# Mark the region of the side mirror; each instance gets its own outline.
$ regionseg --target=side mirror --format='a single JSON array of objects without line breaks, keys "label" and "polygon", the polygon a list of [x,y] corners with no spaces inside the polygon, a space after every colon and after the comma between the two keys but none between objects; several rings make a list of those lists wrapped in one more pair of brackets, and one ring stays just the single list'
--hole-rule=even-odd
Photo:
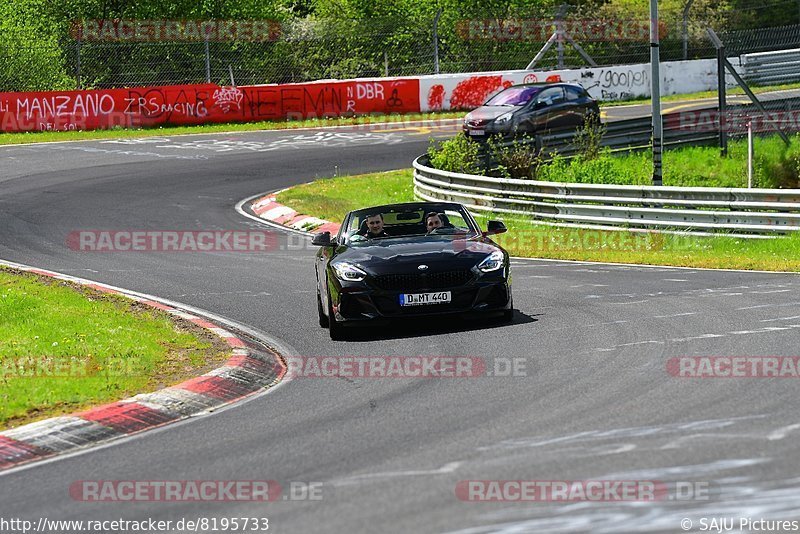
[{"label": "side mirror", "polygon": [[542,109],[548,105],[544,102],[542,101],[536,101],[535,103],[534,101],[533,108],[535,110]]},{"label": "side mirror", "polygon": [[484,235],[491,235],[503,233],[507,231],[507,227],[505,225],[502,221],[490,220],[492,221],[488,221],[487,227],[487,231]]},{"label": "side mirror", "polygon": [[331,237],[331,233],[328,231],[326,231],[321,233],[315,234],[312,240],[312,245],[324,247],[325,246],[329,246],[332,244]]}]

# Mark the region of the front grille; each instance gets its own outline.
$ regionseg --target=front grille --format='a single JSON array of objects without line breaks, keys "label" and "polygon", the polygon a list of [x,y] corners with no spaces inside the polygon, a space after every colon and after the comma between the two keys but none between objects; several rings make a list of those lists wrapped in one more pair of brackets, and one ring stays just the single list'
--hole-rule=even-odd
[{"label": "front grille", "polygon": [[482,127],[487,125],[489,121],[488,119],[474,119],[466,121],[467,126],[470,127]]},{"label": "front grille", "polygon": [[473,278],[473,274],[468,270],[460,270],[456,271],[447,271],[430,273],[410,274],[392,274],[376,276],[371,281],[374,286],[380,289],[388,290],[405,291],[430,290],[449,288],[461,286],[468,282]]}]

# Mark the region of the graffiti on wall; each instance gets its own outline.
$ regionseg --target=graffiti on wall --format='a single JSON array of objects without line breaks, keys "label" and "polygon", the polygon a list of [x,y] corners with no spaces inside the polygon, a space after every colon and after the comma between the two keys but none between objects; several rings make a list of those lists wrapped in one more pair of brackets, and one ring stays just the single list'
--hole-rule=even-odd
[{"label": "graffiti on wall", "polygon": [[419,111],[419,80],[390,80],[362,81],[235,87],[223,87],[211,84],[86,91],[19,93],[0,93],[0,130],[5,131],[66,130],[84,130],[123,127],[144,127],[168,124],[192,125],[213,122],[322,118],[375,113],[406,113]]}]

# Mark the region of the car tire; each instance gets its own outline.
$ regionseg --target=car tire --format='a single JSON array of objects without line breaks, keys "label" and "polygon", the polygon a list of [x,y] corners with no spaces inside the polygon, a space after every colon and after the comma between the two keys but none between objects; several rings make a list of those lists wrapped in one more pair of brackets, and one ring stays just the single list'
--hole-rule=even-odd
[{"label": "car tire", "polygon": [[321,301],[321,296],[318,290],[317,292],[317,302],[319,321],[319,325],[324,328],[330,327],[329,326],[330,321],[328,316],[324,314]]},{"label": "car tire", "polygon": [[336,321],[334,313],[332,309],[332,300],[328,294],[328,324],[330,339],[336,341],[343,341],[347,339],[345,327]]}]

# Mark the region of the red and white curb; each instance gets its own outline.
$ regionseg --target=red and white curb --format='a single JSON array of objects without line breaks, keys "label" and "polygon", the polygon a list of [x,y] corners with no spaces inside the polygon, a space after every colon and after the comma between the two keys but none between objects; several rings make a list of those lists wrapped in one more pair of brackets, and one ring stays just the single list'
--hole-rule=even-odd
[{"label": "red and white curb", "polygon": [[224,365],[203,375],[152,393],[146,393],[70,415],[51,418],[0,432],[0,471],[26,463],[73,451],[155,428],[234,403],[264,390],[278,383],[286,373],[286,367],[277,353],[265,350],[255,351],[233,333],[204,318],[133,293],[96,282],[1,260],[0,265],[82,285],[107,293],[118,294],[163,311],[207,329],[224,339],[231,348],[231,355]]},{"label": "red and white curb", "polygon": [[329,231],[333,234],[337,233],[341,225],[338,223],[332,222],[308,215],[299,214],[293,209],[277,202],[275,195],[268,195],[257,199],[250,206],[251,210],[260,218],[271,222],[298,230],[308,232],[322,232]]}]

